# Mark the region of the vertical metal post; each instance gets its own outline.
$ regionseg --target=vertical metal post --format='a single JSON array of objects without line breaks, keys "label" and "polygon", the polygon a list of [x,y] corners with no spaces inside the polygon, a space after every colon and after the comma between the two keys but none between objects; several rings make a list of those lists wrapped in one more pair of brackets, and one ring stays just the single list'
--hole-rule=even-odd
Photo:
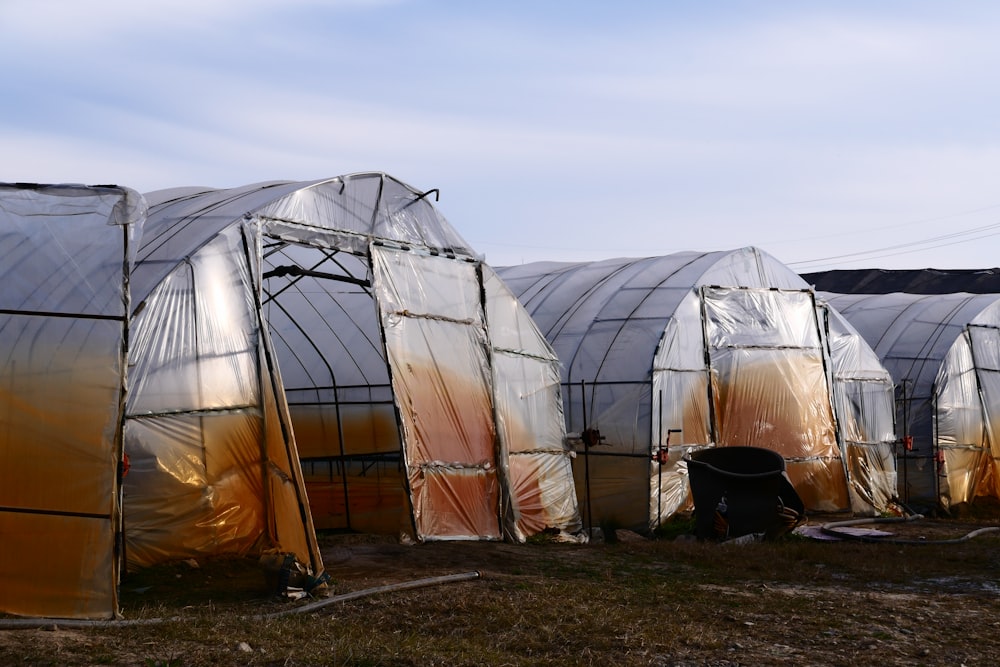
[{"label": "vertical metal post", "polygon": [[[657,502],[657,528],[662,527],[662,479],[663,463],[660,459],[659,452],[662,448],[663,432],[663,421],[662,417],[663,409],[663,391],[661,387],[658,393],[657,428],[658,436],[656,445],[658,450],[656,460],[658,467]],[[669,430],[667,436],[667,443],[669,446]]]},{"label": "vertical metal post", "polygon": [[908,465],[907,446],[909,431],[909,418],[908,413],[909,403],[907,395],[907,388],[909,381],[908,379],[903,379],[902,384],[901,391],[903,426],[903,475],[904,503],[909,503]]},{"label": "vertical metal post", "polygon": [[585,380],[581,380],[581,393],[582,407],[583,429],[581,432],[581,439],[584,444],[586,507],[588,537],[592,537],[593,530],[592,520],[591,497],[591,491],[589,469],[589,440],[587,418]]}]

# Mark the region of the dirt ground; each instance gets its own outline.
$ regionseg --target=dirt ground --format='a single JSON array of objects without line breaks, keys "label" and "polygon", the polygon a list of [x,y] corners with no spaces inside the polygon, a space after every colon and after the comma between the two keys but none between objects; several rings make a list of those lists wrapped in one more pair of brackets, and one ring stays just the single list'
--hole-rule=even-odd
[{"label": "dirt ground", "polygon": [[[262,577],[248,569],[242,575],[223,563],[178,564],[123,581],[122,602],[126,619],[155,615],[196,616],[198,622],[138,630],[79,628],[57,623],[29,629],[0,628],[0,664],[132,665],[161,666],[238,664],[257,665],[496,665],[652,665],[673,667],[755,665],[996,665],[1000,660],[1000,533],[991,521],[933,520],[853,527],[865,539],[887,541],[872,545],[855,538],[840,542],[801,536],[778,544],[734,546],[698,542],[690,536],[653,540],[619,530],[610,541],[583,545],[548,543],[444,542],[410,545],[391,538],[368,535],[327,535],[322,538],[324,563],[333,578],[331,598],[370,590],[371,595],[332,604],[319,613],[249,631],[244,614],[288,609],[293,603],[262,595]],[[402,591],[378,591],[380,587],[440,576],[473,573],[475,579]],[[322,634],[327,643],[322,654],[301,638]],[[807,527],[816,530],[839,517],[812,517]],[[873,529],[890,535],[863,535]]]}]

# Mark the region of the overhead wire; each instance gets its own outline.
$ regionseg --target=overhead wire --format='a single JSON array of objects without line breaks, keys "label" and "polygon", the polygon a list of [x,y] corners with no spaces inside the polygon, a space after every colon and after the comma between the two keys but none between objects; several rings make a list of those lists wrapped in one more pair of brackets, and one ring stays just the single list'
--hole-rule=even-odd
[{"label": "overhead wire", "polygon": [[[1000,222],[964,230],[920,240],[857,252],[785,263],[789,266],[796,266],[836,260],[847,260],[867,258],[874,259],[905,254],[965,243],[993,236],[1000,235]],[[990,233],[968,236],[991,230],[997,230]],[[899,249],[901,252],[886,252]]]},{"label": "overhead wire", "polygon": [[[862,259],[876,259],[935,249],[974,241],[1000,234],[1000,222],[990,224],[919,240],[856,252],[784,263],[789,266],[799,266],[827,262],[836,260],[851,261]],[[644,255],[650,254],[650,249],[604,248],[599,251],[589,248],[559,246],[555,247],[540,246],[535,244],[521,244],[505,242],[484,241],[484,245],[538,250],[615,253],[625,253],[638,252]],[[943,221],[1000,208],[1000,203],[950,214],[925,218],[866,230],[866,232],[902,228],[920,224]],[[812,237],[818,239],[849,235],[849,232]],[[972,236],[989,230],[997,230],[996,232]]]}]

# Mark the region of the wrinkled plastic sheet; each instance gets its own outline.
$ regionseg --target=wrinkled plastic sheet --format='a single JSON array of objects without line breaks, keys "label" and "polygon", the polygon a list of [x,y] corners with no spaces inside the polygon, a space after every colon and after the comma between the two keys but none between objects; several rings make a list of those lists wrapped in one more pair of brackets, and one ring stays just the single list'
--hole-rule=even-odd
[{"label": "wrinkled plastic sheet", "polygon": [[506,464],[514,516],[514,533],[519,540],[551,528],[568,533],[579,532],[581,526],[563,414],[559,362],[555,354],[525,310],[489,267],[483,266],[487,318],[493,354],[493,387],[498,430],[507,458]]},{"label": "wrinkled plastic sheet", "polygon": [[132,388],[129,398],[128,414],[135,415],[217,409],[260,404],[256,346],[259,334],[249,291],[249,280],[238,228],[230,228],[206,246],[187,262],[182,263],[158,285],[134,319],[134,333],[130,358],[134,369],[131,374]]},{"label": "wrinkled plastic sheet", "polygon": [[240,226],[232,226],[222,232],[186,262],[182,262],[152,292],[134,320],[135,336],[131,353],[135,382],[127,404],[126,449],[133,465],[125,483],[126,556],[130,567],[142,567],[180,558],[246,553],[251,549],[266,548],[294,554],[315,575],[323,569],[307,508],[307,501],[294,442],[287,441],[282,423],[288,419],[284,405],[274,393],[273,368],[267,366],[263,334],[256,311]]},{"label": "wrinkled plastic sheet", "polygon": [[0,254],[4,259],[0,274],[4,288],[0,293],[0,309],[86,315],[122,316],[126,305],[123,269],[135,249],[134,240],[141,232],[146,210],[145,199],[126,187],[42,186],[37,189],[0,185]]},{"label": "wrinkled plastic sheet", "polygon": [[375,246],[372,251],[376,294],[381,315],[396,400],[404,432],[403,448],[418,540],[500,538],[500,494],[497,466],[490,369],[476,264]]},{"label": "wrinkled plastic sheet", "polygon": [[[650,469],[650,527],[655,527],[665,515],[688,506],[688,485],[682,457],[690,446],[756,446],[776,451],[785,458],[789,477],[808,509],[830,511],[849,509],[851,501],[836,431],[830,387],[812,294],[806,291],[703,287],[705,337],[710,351],[713,405],[709,406],[704,370],[685,369],[697,356],[683,351],[676,331],[657,357],[653,388],[656,448],[666,448],[668,431],[672,431],[664,463],[654,462]],[[688,346],[698,342],[689,337]],[[714,418],[714,432],[708,428]]]},{"label": "wrinkled plastic sheet", "polygon": [[898,497],[895,451],[893,386],[887,377],[848,378],[834,374],[834,396],[837,403],[838,423],[844,448],[851,487],[851,507],[855,514],[874,515],[888,510]]},{"label": "wrinkled plastic sheet", "polygon": [[257,210],[258,216],[272,219],[276,229],[283,220],[297,223],[294,235],[301,240],[308,230],[301,227],[319,227],[309,243],[348,249],[365,255],[373,237],[434,249],[445,249],[471,256],[468,245],[440,215],[426,196],[386,174],[370,173],[340,177],[302,188]]},{"label": "wrinkled plastic sheet", "polygon": [[649,483],[652,490],[649,520],[649,528],[655,530],[676,513],[694,510],[687,464],[683,458],[700,447],[679,447],[675,446],[665,450],[664,458],[649,462]]},{"label": "wrinkled plastic sheet", "polygon": [[734,350],[715,354],[712,367],[717,370],[717,437],[720,445],[750,445],[775,450],[787,458],[810,457],[840,457],[822,357],[817,351],[785,350]]},{"label": "wrinkled plastic sheet", "polygon": [[133,468],[126,479],[126,539],[129,567],[144,567],[168,560],[224,553],[245,553],[263,529],[261,442],[264,436],[256,344],[257,334],[255,319],[247,299],[247,272],[240,260],[238,229],[228,229],[188,262],[180,264],[153,292],[134,321],[135,334],[131,354],[134,364],[134,388],[127,405],[126,448]]},{"label": "wrinkled plastic sheet", "polygon": [[493,359],[495,398],[498,430],[506,453],[511,496],[515,517],[515,534],[520,540],[550,528],[571,532],[579,531],[580,525],[569,457],[565,444],[557,369],[549,360],[495,351]]},{"label": "wrinkled plastic sheet", "polygon": [[1000,453],[1000,356],[996,350],[1000,340],[1000,331],[994,326],[977,325],[967,327],[963,335],[954,343],[939,371],[936,385],[937,426],[938,444],[942,454],[939,482],[939,502],[946,507],[974,501],[977,496],[1000,497],[998,480]]},{"label": "wrinkled plastic sheet", "polygon": [[888,510],[898,499],[898,482],[894,446],[886,442],[866,443],[854,442],[846,444],[847,463],[851,484],[851,506],[854,513],[860,515],[876,515]]}]

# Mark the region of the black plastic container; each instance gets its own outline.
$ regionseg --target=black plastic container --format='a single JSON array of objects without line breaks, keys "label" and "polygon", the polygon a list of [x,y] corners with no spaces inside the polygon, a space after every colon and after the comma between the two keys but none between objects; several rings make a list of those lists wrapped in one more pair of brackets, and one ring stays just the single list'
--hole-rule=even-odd
[{"label": "black plastic container", "polygon": [[697,538],[724,540],[751,534],[763,534],[765,538],[773,538],[788,532],[805,519],[804,504],[787,477],[784,460],[780,454],[768,449],[746,446],[710,448],[693,452],[686,457],[692,495],[695,507],[695,530]]}]

